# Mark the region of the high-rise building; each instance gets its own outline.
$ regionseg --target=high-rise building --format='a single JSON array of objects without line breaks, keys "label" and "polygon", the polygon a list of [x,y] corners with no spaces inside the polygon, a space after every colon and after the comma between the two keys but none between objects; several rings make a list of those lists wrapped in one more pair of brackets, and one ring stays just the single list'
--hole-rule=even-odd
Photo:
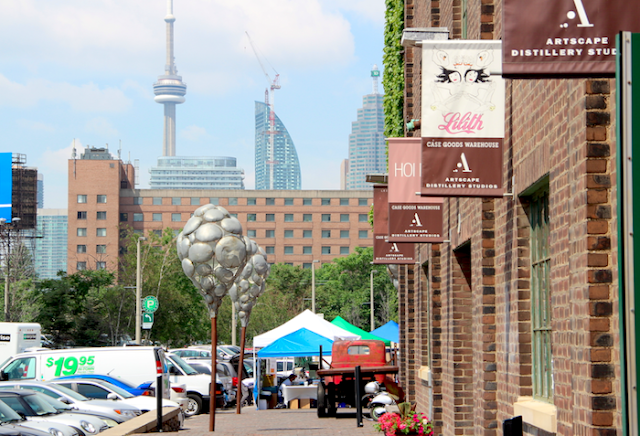
[{"label": "high-rise building", "polygon": [[68,211],[65,209],[38,209],[37,222],[37,231],[38,237],[35,238],[35,250],[34,254],[35,268],[36,273],[39,279],[53,279],[57,277],[58,271],[67,271],[67,249]]},{"label": "high-rise building", "polygon": [[173,24],[175,21],[172,11],[173,0],[168,0],[168,13],[164,20],[166,23],[166,42],[167,40],[165,74],[158,76],[158,81],[153,85],[156,102],[164,105],[164,117],[163,156],[175,156],[176,150],[176,105],[185,102],[184,96],[186,93],[186,84],[182,82],[182,77],[177,74],[177,69],[174,59],[174,33]]},{"label": "high-rise building", "polygon": [[[277,115],[272,113],[269,105],[263,102],[255,101],[255,189],[262,190],[266,189],[279,190],[301,190],[301,175],[299,162],[295,146],[285,126]],[[270,116],[273,117],[274,128],[270,130]]]},{"label": "high-rise building", "polygon": [[159,157],[157,166],[150,169],[150,189],[244,189],[244,169],[236,167],[236,158],[220,156],[216,157]]},{"label": "high-rise building", "polygon": [[43,175],[42,173],[38,173],[37,178],[37,207],[41,210],[44,206],[44,186]]},{"label": "high-rise building", "polygon": [[383,96],[378,93],[378,85],[379,71],[375,64],[371,72],[373,83],[373,93],[363,97],[363,107],[357,110],[357,120],[352,123],[352,132],[349,136],[349,165],[347,177],[346,189],[351,190],[372,189],[372,184],[366,181],[366,175],[383,173],[387,172],[386,139],[384,135],[384,123]]}]

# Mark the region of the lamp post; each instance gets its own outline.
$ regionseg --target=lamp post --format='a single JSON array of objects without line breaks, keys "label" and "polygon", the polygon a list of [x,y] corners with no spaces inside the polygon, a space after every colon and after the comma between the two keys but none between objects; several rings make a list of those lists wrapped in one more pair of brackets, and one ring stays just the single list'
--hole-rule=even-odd
[{"label": "lamp post", "polygon": [[140,257],[141,247],[141,241],[146,241],[146,237],[139,237],[137,241],[137,256],[136,279],[136,325],[135,340],[136,344],[140,345],[141,343],[141,277]]},{"label": "lamp post", "polygon": [[312,311],[315,315],[316,312],[315,303],[315,263],[319,263],[319,260],[312,260],[312,266],[311,264],[312,272]]},{"label": "lamp post", "polygon": [[378,272],[378,270],[372,269],[370,272],[370,325],[371,323],[370,331],[373,331],[375,329],[374,312],[374,296],[373,275]]}]

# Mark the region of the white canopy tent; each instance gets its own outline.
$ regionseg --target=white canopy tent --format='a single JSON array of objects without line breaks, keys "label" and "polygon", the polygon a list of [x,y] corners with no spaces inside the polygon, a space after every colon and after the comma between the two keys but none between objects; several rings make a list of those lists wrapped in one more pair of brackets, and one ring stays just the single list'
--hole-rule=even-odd
[{"label": "white canopy tent", "polygon": [[256,348],[263,348],[269,345],[276,340],[300,329],[305,328],[329,339],[333,341],[340,339],[352,340],[359,339],[360,337],[325,320],[307,309],[292,319],[278,327],[253,338],[253,346]]}]

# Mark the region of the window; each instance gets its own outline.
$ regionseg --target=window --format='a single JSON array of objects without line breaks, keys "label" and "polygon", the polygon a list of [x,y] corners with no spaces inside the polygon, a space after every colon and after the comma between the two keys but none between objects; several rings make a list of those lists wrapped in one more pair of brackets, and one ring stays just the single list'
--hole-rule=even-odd
[{"label": "window", "polygon": [[285,255],[289,255],[294,254],[293,246],[285,246],[284,249],[284,253]]},{"label": "window", "polygon": [[275,231],[273,230],[266,230],[265,233],[265,237],[268,238],[274,238],[275,236]]},{"label": "window", "polygon": [[133,197],[133,204],[136,205],[142,205],[143,203],[143,198],[141,197]]},{"label": "window", "polygon": [[275,251],[274,246],[266,246],[265,249],[266,254],[274,254]]},{"label": "window", "polygon": [[303,263],[303,269],[311,269],[311,265],[313,264],[309,263]]},{"label": "window", "polygon": [[306,222],[312,222],[312,214],[303,214],[303,221]]},{"label": "window", "polygon": [[238,214],[236,213],[230,213],[229,215],[234,218],[237,218],[238,216]]},{"label": "window", "polygon": [[219,199],[217,198],[212,198],[214,197],[210,198],[210,204],[215,205],[219,205]]},{"label": "window", "polygon": [[331,199],[327,198],[323,198],[321,201],[321,205],[324,206],[329,206],[331,203]]},{"label": "window", "polygon": [[349,230],[340,230],[340,238],[349,238]]},{"label": "window", "polygon": [[87,212],[85,211],[78,211],[77,214],[77,219],[84,220],[88,219],[87,218]]},{"label": "window", "polygon": [[144,214],[142,213],[134,213],[133,216],[133,221],[136,222],[140,222],[144,221]]},{"label": "window", "polygon": [[322,254],[331,254],[331,248],[328,246],[323,246],[322,249]]},{"label": "window", "polygon": [[127,222],[128,220],[128,213],[120,213],[120,222]]},{"label": "window", "polygon": [[553,373],[551,348],[551,333],[550,280],[550,260],[549,239],[550,235],[549,222],[549,197],[548,184],[532,196],[529,211],[531,246],[530,252],[531,260],[531,306],[532,344],[533,398],[552,402],[553,396]]},{"label": "window", "polygon": [[368,238],[368,230],[359,230],[359,237],[360,239],[364,239]]},{"label": "window", "polygon": [[77,253],[86,253],[86,245],[77,245]]},{"label": "window", "polygon": [[343,255],[348,255],[349,253],[349,247],[347,246],[341,246],[340,249],[340,254]]},{"label": "window", "polygon": [[250,238],[255,238],[256,236],[256,230],[254,229],[250,230],[247,230],[247,236]]},{"label": "window", "polygon": [[171,217],[172,222],[180,222],[181,220],[181,214],[179,213],[173,213],[172,212]]},{"label": "window", "polygon": [[294,199],[292,198],[285,198],[284,201],[284,205],[287,206],[293,206],[294,204]]},{"label": "window", "polygon": [[152,216],[152,221],[162,221],[162,213],[153,213]]},{"label": "window", "polygon": [[172,197],[172,201],[171,204],[175,206],[180,206],[181,204],[181,197]]},{"label": "window", "polygon": [[238,199],[235,197],[232,197],[228,198],[228,205],[233,206],[239,205],[238,204]]},{"label": "window", "polygon": [[86,270],[86,268],[87,270],[86,261],[78,261],[76,265],[76,269],[79,271]]},{"label": "window", "polygon": [[294,221],[293,214],[285,214],[284,219],[285,222],[292,222]]},{"label": "window", "polygon": [[105,237],[107,236],[107,232],[106,228],[97,228],[96,231],[96,236],[99,237]]},{"label": "window", "polygon": [[340,214],[340,222],[349,222],[349,214]]},{"label": "window", "polygon": [[303,238],[312,238],[312,230],[303,230]]},{"label": "window", "polygon": [[265,201],[266,203],[264,204],[269,205],[275,205],[275,198],[266,198]]},{"label": "window", "polygon": [[271,222],[275,221],[275,215],[273,214],[266,214],[266,220],[267,222]]},{"label": "window", "polygon": [[331,236],[331,231],[329,230],[322,230],[321,235],[322,238],[330,238]]},{"label": "window", "polygon": [[86,237],[87,235],[87,229],[85,228],[77,228],[77,236],[80,237]]},{"label": "window", "polygon": [[152,204],[155,205],[162,205],[162,197],[153,197]]},{"label": "window", "polygon": [[106,204],[107,202],[107,196],[105,195],[97,195],[97,203],[102,204]]},{"label": "window", "polygon": [[80,394],[88,397],[93,399],[106,400],[109,393],[105,388],[96,385],[81,383],[77,383],[77,390]]},{"label": "window", "polygon": [[312,199],[310,198],[304,198],[303,201],[303,205],[306,206],[311,206],[312,204]]},{"label": "window", "polygon": [[368,222],[368,215],[366,214],[359,214],[358,217],[358,221],[361,222]]},{"label": "window", "polygon": [[87,203],[87,195],[77,195],[77,203]]},{"label": "window", "polygon": [[96,253],[101,254],[105,254],[107,251],[107,246],[105,245],[96,245]]},{"label": "window", "polygon": [[367,206],[368,204],[368,200],[365,198],[359,198],[358,201],[358,206]]},{"label": "window", "polygon": [[303,246],[303,254],[307,254],[308,255],[312,254],[312,247],[310,246]]},{"label": "window", "polygon": [[250,214],[247,214],[247,221],[250,222],[255,222],[256,220],[256,214],[254,213]]},{"label": "window", "polygon": [[191,197],[190,200],[190,205],[195,206],[199,206],[200,204],[200,198],[198,197]]},{"label": "window", "polygon": [[153,233],[159,237],[162,237],[162,230],[153,230]]},{"label": "window", "polygon": [[96,264],[96,269],[98,270],[102,269],[106,269],[106,262],[102,261],[97,261]]},{"label": "window", "polygon": [[321,217],[321,221],[324,222],[330,222],[331,220],[331,214],[322,214]]},{"label": "window", "polygon": [[256,198],[247,198],[247,205],[256,205]]},{"label": "window", "polygon": [[349,199],[347,198],[341,198],[340,201],[340,206],[348,206],[349,204]]},{"label": "window", "polygon": [[294,231],[292,230],[285,230],[284,233],[284,237],[287,238],[293,238],[294,236]]},{"label": "window", "polygon": [[106,220],[107,218],[107,212],[105,211],[97,211],[97,220]]},{"label": "window", "polygon": [[[12,362],[5,368],[4,367],[4,372],[9,375],[9,380],[31,379],[35,379],[36,375],[36,361],[35,357],[26,357],[17,359]],[[84,262],[78,262],[77,266],[81,263],[86,263]],[[86,266],[82,269],[86,269]]]}]

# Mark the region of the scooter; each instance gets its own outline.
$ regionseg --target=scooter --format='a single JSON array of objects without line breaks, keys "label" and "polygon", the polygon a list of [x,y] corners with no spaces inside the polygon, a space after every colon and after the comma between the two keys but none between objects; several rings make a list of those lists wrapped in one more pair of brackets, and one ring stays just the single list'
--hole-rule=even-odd
[{"label": "scooter", "polygon": [[399,413],[398,402],[399,398],[396,396],[385,391],[382,391],[378,382],[374,381],[365,384],[365,395],[362,400],[362,404],[370,409],[370,415],[373,420],[376,421],[385,413]]}]

